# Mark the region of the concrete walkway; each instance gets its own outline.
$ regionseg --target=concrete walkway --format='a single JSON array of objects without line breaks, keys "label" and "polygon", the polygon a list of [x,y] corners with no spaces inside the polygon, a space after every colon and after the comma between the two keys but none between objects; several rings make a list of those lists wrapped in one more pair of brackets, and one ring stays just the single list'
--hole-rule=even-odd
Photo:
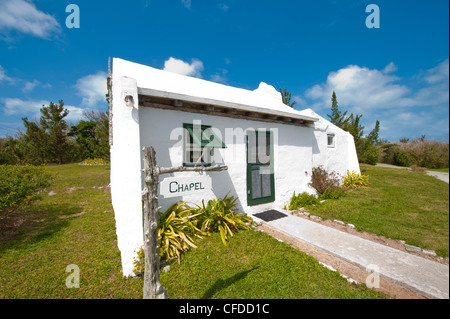
[{"label": "concrete walkway", "polygon": [[[449,183],[449,173],[445,172],[433,171],[426,170],[428,171],[425,171],[427,175],[432,176],[441,180],[447,183]],[[402,167],[388,164],[378,163],[375,165],[377,166],[389,168],[407,169],[411,169],[408,167]]]},{"label": "concrete walkway", "polygon": [[427,174],[431,176],[435,177],[447,183],[449,183],[449,173],[445,172],[431,171],[426,171]]},{"label": "concrete walkway", "polygon": [[292,215],[288,211],[278,210],[288,216],[267,222],[252,216],[256,222],[261,222],[277,230],[316,247],[372,273],[376,271],[384,278],[429,298],[444,299],[449,299],[449,267],[445,265],[395,249],[359,237]]}]

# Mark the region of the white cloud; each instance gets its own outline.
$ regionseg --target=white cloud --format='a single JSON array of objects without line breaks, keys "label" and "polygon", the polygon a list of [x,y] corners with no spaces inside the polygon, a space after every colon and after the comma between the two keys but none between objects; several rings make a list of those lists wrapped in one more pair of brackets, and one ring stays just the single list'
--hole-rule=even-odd
[{"label": "white cloud", "polygon": [[0,83],[1,81],[12,82],[13,80],[11,78],[6,75],[6,72],[2,66],[0,64]]},{"label": "white cloud", "polygon": [[433,84],[440,82],[448,81],[449,77],[449,59],[446,59],[446,60],[442,62],[437,66],[433,68],[428,70],[425,79],[428,83]]},{"label": "white cloud", "polygon": [[441,113],[437,114],[427,111],[414,112],[408,111],[403,112],[390,112],[383,115],[380,119],[380,133],[385,135],[390,141],[398,140],[403,137],[407,137],[412,138],[424,135],[429,138],[446,137],[448,138],[449,130],[449,125],[448,112],[446,116]]},{"label": "white cloud", "polygon": [[386,74],[387,74],[397,71],[397,66],[392,62],[391,62],[381,71]]},{"label": "white cloud", "polygon": [[191,0],[181,0],[181,1],[186,8],[190,9],[191,5]]},{"label": "white cloud", "polygon": [[64,109],[65,107],[69,112],[69,113],[65,119],[66,121],[71,122],[76,122],[83,118],[83,114],[84,110],[85,109],[74,106],[68,105],[64,105]]},{"label": "white cloud", "polygon": [[357,112],[363,112],[381,108],[401,107],[412,106],[415,102],[407,97],[410,92],[409,88],[403,85],[397,84],[399,78],[395,76],[387,74],[386,71],[393,72],[393,64],[389,64],[383,71],[355,65],[351,65],[329,74],[326,83],[314,86],[306,91],[306,96],[312,99],[321,101],[323,106],[328,108],[330,104],[330,100],[333,90],[337,95],[339,104],[348,107],[352,107]]},{"label": "white cloud", "polygon": [[221,83],[226,83],[227,80],[225,76],[221,74],[217,73],[212,75],[211,76],[211,80],[212,82]]},{"label": "white cloud", "polygon": [[43,87],[44,88],[48,88],[52,86],[48,83],[43,84],[39,81],[35,79],[33,81],[29,81],[18,78],[12,78],[6,75],[6,72],[2,66],[0,66],[0,82],[8,82],[11,84],[18,85],[23,84],[22,92],[27,93],[31,91],[37,86]]},{"label": "white cloud", "polygon": [[107,75],[104,71],[100,71],[94,74],[88,75],[77,80],[76,87],[78,91],[78,95],[82,96],[82,105],[93,107],[102,102],[106,102],[105,94],[107,93],[107,85],[106,83]]},{"label": "white cloud", "polygon": [[192,59],[190,64],[179,59],[171,57],[165,61],[164,66],[164,70],[167,71],[176,73],[184,75],[197,77],[201,77],[201,73],[204,68],[203,64],[200,60],[196,59]]},{"label": "white cloud", "polygon": [[305,100],[305,99],[300,96],[296,95],[292,96],[293,101],[297,102],[296,103],[295,107],[298,108],[305,108],[303,107],[307,104]]},{"label": "white cloud", "polygon": [[[1,101],[4,107],[4,113],[7,115],[22,115],[27,116],[31,118],[40,118],[41,115],[40,110],[43,106],[47,106],[50,104],[49,101],[45,100],[21,99],[17,98],[2,98]],[[68,105],[64,105],[64,108],[70,112],[65,119],[68,121],[76,121],[82,118],[83,111],[84,109],[74,106]]]},{"label": "white cloud", "polygon": [[49,102],[45,100],[32,100],[30,99],[24,100],[17,98],[1,98],[4,105],[4,110],[5,114],[10,115],[22,114],[24,115],[32,113],[35,115],[39,114],[40,110],[42,106],[48,104]]},{"label": "white cloud", "polygon": [[212,75],[211,76],[211,81],[218,83],[225,83],[227,82],[227,78],[226,75],[228,72],[229,71],[225,69],[221,69],[220,72],[216,73]]},{"label": "white cloud", "polygon": [[35,5],[32,2],[23,0],[2,0],[0,3],[0,31],[13,30],[28,34],[45,39],[50,39],[52,35],[61,32],[61,27],[54,17],[37,9]]},{"label": "white cloud", "polygon": [[420,89],[413,97],[417,105],[424,106],[433,106],[445,104],[448,106],[449,98],[449,59],[446,59],[437,66],[426,71],[423,78],[425,86]]},{"label": "white cloud", "polygon": [[314,86],[304,92],[311,108],[330,115],[331,98],[332,92],[335,91],[341,110],[348,110],[348,113],[363,114],[362,123],[366,126],[365,133],[369,133],[376,119],[380,120],[381,124],[380,135],[389,139],[393,139],[405,136],[415,137],[424,134],[428,136],[448,136],[448,112],[449,92],[448,85],[449,81],[448,58],[437,66],[426,71],[418,78],[419,89],[413,89],[401,83],[402,79],[394,74],[397,70],[397,66],[392,61],[383,70],[371,69],[354,65],[350,65],[337,71],[330,72],[325,82]]},{"label": "white cloud", "polygon": [[32,91],[36,86],[40,84],[40,82],[36,80],[32,80],[34,81],[25,81],[24,86],[22,89],[22,90],[24,93]]},{"label": "white cloud", "polygon": [[35,79],[32,81],[28,81],[20,79],[16,79],[20,82],[23,83],[22,93],[28,93],[32,91],[36,87],[46,88],[50,88],[52,86],[48,83],[42,83],[39,81]]},{"label": "white cloud", "polygon": [[227,12],[229,10],[229,6],[225,4],[219,4],[219,9],[224,12]]}]

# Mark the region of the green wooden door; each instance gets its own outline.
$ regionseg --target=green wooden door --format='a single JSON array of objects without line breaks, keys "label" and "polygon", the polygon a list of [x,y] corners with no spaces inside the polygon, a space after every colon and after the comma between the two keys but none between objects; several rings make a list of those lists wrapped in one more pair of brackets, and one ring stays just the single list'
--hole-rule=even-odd
[{"label": "green wooden door", "polygon": [[255,205],[275,201],[275,191],[273,157],[273,139],[271,131],[249,131],[247,135],[247,201],[248,205]]}]

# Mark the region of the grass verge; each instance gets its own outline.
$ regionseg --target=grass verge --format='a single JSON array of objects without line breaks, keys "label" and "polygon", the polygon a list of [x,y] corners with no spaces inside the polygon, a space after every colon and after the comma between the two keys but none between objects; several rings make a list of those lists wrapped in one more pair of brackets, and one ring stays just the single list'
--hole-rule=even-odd
[{"label": "grass verge", "polygon": [[[114,216],[111,205],[109,187],[109,166],[83,166],[72,164],[46,167],[56,177],[50,189],[52,196],[45,194],[43,200],[18,209],[13,216],[2,216],[0,240],[0,298],[142,298],[143,279],[124,278],[121,272],[120,253],[117,247]],[[337,273],[324,268],[313,258],[261,232],[250,230],[240,232],[231,239],[227,248],[223,245],[219,235],[215,234],[198,242],[199,248],[191,250],[182,256],[181,265],[172,262],[170,271],[161,273],[161,282],[167,289],[169,298],[359,298],[385,298],[364,286],[349,283]],[[76,264],[80,271],[80,288],[67,288],[65,282],[70,273],[66,272],[66,266]]]},{"label": "grass verge", "polygon": [[443,168],[437,169],[431,168],[427,168],[427,170],[441,172],[447,172],[447,173],[449,172],[449,168]]},{"label": "grass verge", "polygon": [[221,242],[220,236],[216,234],[200,241],[198,249],[193,249],[184,255],[180,266],[175,262],[171,263],[171,268],[169,272],[161,274],[161,282],[167,289],[169,298],[194,298],[207,299],[211,298],[224,299],[234,298],[259,299],[294,299],[298,298],[307,299],[344,299],[383,298],[383,295],[377,293],[360,284],[350,284],[336,272],[331,271],[322,266],[312,257],[264,233],[253,230],[239,231],[230,241],[227,248]]}]

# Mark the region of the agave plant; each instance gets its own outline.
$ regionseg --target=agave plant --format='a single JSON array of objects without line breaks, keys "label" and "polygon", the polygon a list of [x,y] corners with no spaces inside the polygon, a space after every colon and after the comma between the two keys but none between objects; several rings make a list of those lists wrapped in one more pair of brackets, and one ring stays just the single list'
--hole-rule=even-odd
[{"label": "agave plant", "polygon": [[[227,239],[239,230],[248,229],[252,227],[253,223],[252,219],[246,215],[241,213],[236,213],[236,199],[232,196],[227,195],[222,199],[216,199],[210,200],[206,203],[202,200],[201,206],[190,208],[183,201],[175,203],[168,208],[165,212],[158,212],[159,217],[158,226],[158,235],[159,255],[161,259],[169,259],[176,256],[180,264],[180,253],[187,250],[191,247],[197,248],[194,242],[194,238],[199,238],[212,232],[220,232],[221,238],[224,244],[227,245]],[[145,271],[144,266],[144,254],[142,246],[133,263],[135,273],[142,273]]]},{"label": "agave plant", "polygon": [[237,199],[227,194],[223,199],[214,199],[210,200],[206,203],[202,200],[201,206],[197,204],[196,215],[199,214],[197,227],[201,228],[201,231],[209,233],[212,232],[219,232],[223,243],[227,246],[227,240],[240,229],[250,229],[253,222],[251,218],[244,214],[240,213],[235,213],[236,209],[236,203]]},{"label": "agave plant", "polygon": [[198,216],[192,208],[187,207],[184,201],[172,204],[165,212],[158,212],[159,216],[158,227],[158,241],[160,258],[165,259],[169,259],[175,256],[178,258],[178,262],[180,262],[180,252],[185,251],[192,247],[196,248],[193,238],[202,238],[203,233],[200,229],[196,227],[196,223],[195,218]]},{"label": "agave plant", "polygon": [[347,189],[354,188],[365,188],[369,186],[369,177],[365,175],[361,175],[353,171],[351,171],[347,170],[347,175],[344,179],[343,183],[343,187]]}]

